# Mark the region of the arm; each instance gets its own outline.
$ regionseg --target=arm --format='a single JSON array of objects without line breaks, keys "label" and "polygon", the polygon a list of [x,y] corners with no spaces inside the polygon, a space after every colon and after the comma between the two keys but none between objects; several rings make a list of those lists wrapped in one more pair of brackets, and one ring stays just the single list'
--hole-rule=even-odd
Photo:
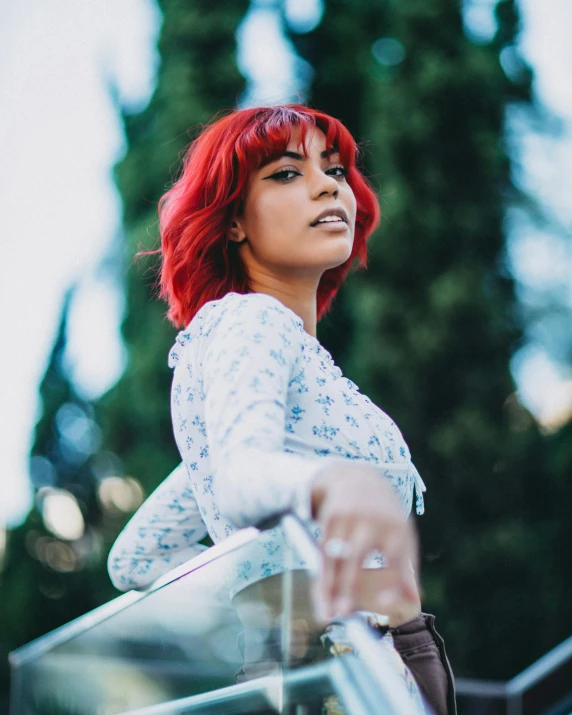
[{"label": "arm", "polygon": [[185,466],[180,463],[147,499],[124,528],[113,545],[108,558],[108,571],[113,585],[120,591],[144,588],[166,572],[208,549],[197,542],[206,536],[207,532],[192,491]]},{"label": "arm", "polygon": [[250,525],[280,510],[291,509],[306,520],[311,516],[310,485],[313,478],[330,462],[340,460],[296,455],[284,450],[288,386],[295,370],[303,365],[301,336],[293,313],[270,297],[259,294],[245,297],[230,306],[210,334],[203,356],[206,428],[214,478],[213,483],[220,511],[239,527]]}]

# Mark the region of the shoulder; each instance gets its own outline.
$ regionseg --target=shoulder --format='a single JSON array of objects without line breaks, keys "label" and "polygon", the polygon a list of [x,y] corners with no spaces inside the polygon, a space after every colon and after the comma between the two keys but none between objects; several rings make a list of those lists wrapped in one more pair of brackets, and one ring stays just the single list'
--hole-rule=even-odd
[{"label": "shoulder", "polygon": [[267,326],[269,329],[274,326],[296,330],[303,330],[303,322],[300,317],[274,297],[267,294],[259,293],[240,294],[230,293],[219,301],[220,305],[215,318],[213,328],[221,324],[228,326],[233,323],[263,327]]},{"label": "shoulder", "polygon": [[231,293],[221,300],[219,309],[211,315],[208,327],[209,343],[232,340],[251,345],[267,343],[301,344],[303,330],[303,322],[294,312],[270,295],[259,293],[242,294]]},{"label": "shoulder", "polygon": [[182,351],[190,345],[206,350],[221,343],[230,341],[253,344],[280,341],[286,346],[301,344],[303,332],[303,322],[299,316],[272,296],[261,293],[242,294],[231,292],[223,297],[205,304],[197,313],[187,328],[179,333],[169,356],[169,363],[173,368],[178,361]]}]

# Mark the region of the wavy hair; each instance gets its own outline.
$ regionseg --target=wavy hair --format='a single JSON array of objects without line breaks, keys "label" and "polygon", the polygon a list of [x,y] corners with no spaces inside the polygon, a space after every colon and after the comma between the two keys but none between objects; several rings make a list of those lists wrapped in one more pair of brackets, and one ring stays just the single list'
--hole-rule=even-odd
[{"label": "wavy hair", "polygon": [[282,156],[288,145],[293,128],[299,128],[304,152],[308,133],[318,128],[325,134],[327,147],[336,149],[348,171],[346,179],[356,197],[357,209],[354,241],[351,256],[341,265],[325,271],[320,280],[317,293],[317,316],[318,320],[328,311],[337,292],[357,258],[357,267],[367,267],[366,240],[380,223],[379,202],[371,186],[356,166],[361,153],[351,134],[339,120],[300,104],[259,107],[236,110],[209,123],[185,151],[180,176],[158,202],[161,263],[159,281],[160,296],[168,303],[167,317],[177,327],[185,327],[205,303],[222,297],[229,292],[249,293],[249,281],[235,243],[229,240],[228,231],[244,199],[249,176],[253,171]]}]

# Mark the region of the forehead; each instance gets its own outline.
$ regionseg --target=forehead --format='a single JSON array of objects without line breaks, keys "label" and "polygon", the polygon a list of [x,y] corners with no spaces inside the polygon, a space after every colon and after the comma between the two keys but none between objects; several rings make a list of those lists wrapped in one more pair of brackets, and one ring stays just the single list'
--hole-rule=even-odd
[{"label": "forehead", "polygon": [[290,139],[287,145],[287,150],[299,150],[302,154],[305,147],[307,153],[317,152],[321,152],[331,148],[326,146],[326,136],[322,130],[316,127],[309,129],[304,133],[300,127],[292,127]]},{"label": "forehead", "polygon": [[302,118],[296,122],[272,122],[268,121],[261,125],[254,125],[239,138],[235,163],[242,167],[250,177],[291,153],[300,156],[288,158],[325,158],[336,152],[336,161],[341,159],[347,166],[352,166],[355,159],[355,144],[350,135],[346,136],[343,128],[334,123],[322,126]]},{"label": "forehead", "polygon": [[333,155],[338,156],[339,152],[336,143],[328,143],[325,133],[320,128],[312,128],[305,131],[297,127],[292,127],[289,137],[284,137],[281,146],[277,146],[274,151],[268,154],[264,159],[258,168],[263,169],[269,164],[276,162],[284,158],[309,158],[328,159]]}]

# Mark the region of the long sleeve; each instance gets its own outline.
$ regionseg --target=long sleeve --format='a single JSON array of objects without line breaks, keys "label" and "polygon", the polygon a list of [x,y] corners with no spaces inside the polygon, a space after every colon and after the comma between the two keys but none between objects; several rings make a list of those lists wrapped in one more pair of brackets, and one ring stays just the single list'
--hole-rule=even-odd
[{"label": "long sleeve", "polygon": [[[179,466],[147,500],[120,535],[108,559],[112,582],[121,590],[145,587],[163,574],[206,549],[197,543],[207,532],[217,544],[241,529],[287,509],[296,512],[304,521],[311,522],[311,487],[316,474],[334,464],[364,463],[378,469],[396,490],[406,514],[410,512],[416,486],[418,514],[423,510],[423,482],[412,465],[408,448],[394,422],[343,375],[319,341],[305,332],[302,319],[276,299],[261,293],[241,294],[231,292],[219,299],[207,302],[177,336],[168,356],[172,370],[171,409],[174,437],[184,464]],[[240,564],[231,591],[236,592],[247,585],[285,570],[284,542],[277,534],[274,542],[256,541]],[[383,567],[382,556],[376,553],[369,556],[366,567]],[[319,536],[320,524],[309,523],[315,536]],[[298,567],[306,567],[301,556]]]},{"label": "long sleeve", "polygon": [[108,559],[108,571],[112,582],[116,588],[122,591],[144,588],[166,572],[203,552],[209,547],[196,543],[207,535],[207,531],[193,493],[184,464],[179,464],[147,499],[121,532],[111,550]]},{"label": "long sleeve", "polygon": [[292,509],[304,520],[311,518],[309,481],[331,460],[298,455],[285,451],[287,393],[291,383],[303,368],[301,330],[302,324],[295,314],[271,297],[258,294],[248,296],[232,305],[211,332],[203,359],[206,431],[212,463],[213,487],[221,513],[238,527],[244,527],[284,509]]}]

